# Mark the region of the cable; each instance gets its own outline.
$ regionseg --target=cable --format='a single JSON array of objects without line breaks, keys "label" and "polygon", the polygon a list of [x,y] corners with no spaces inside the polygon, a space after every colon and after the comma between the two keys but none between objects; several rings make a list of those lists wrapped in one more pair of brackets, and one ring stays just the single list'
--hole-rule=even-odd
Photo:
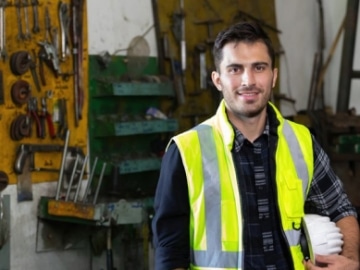
[{"label": "cable", "polygon": [[[113,52],[112,55],[113,56],[120,52],[129,50],[132,47],[128,47],[126,48],[118,49]],[[144,37],[150,32],[150,31],[153,27],[154,29],[154,24],[152,25],[141,35],[139,36]],[[136,46],[137,43],[136,43],[132,45],[133,47]],[[139,41],[142,39],[137,40]]]}]

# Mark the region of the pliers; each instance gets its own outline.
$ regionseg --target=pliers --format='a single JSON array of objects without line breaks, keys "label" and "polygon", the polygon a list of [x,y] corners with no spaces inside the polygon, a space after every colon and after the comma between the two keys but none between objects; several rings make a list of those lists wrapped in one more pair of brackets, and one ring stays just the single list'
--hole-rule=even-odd
[{"label": "pliers", "polygon": [[45,119],[48,126],[48,128],[49,134],[51,138],[55,138],[56,136],[54,125],[53,123],[51,114],[48,112],[47,108],[46,97],[42,97],[41,100],[41,108],[40,117],[42,129],[42,135],[41,133],[42,138],[45,138],[46,134],[45,129]]},{"label": "pliers", "polygon": [[35,121],[36,127],[37,137],[41,137],[42,135],[42,129],[39,117],[37,111],[37,98],[35,97],[30,97],[30,98],[28,101],[28,114],[27,116],[29,120],[29,121],[31,127],[32,121],[32,120]]}]

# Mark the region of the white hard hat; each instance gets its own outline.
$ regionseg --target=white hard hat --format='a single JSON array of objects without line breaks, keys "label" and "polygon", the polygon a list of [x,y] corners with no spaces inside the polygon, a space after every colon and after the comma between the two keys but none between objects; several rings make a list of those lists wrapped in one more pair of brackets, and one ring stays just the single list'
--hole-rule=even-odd
[{"label": "white hard hat", "polygon": [[[308,247],[310,251],[311,257],[316,254],[321,255],[339,254],[342,250],[343,240],[343,236],[340,230],[334,222],[330,221],[329,217],[312,214],[306,214],[303,219],[303,229],[307,239]],[[312,260],[315,258],[311,258]]]}]

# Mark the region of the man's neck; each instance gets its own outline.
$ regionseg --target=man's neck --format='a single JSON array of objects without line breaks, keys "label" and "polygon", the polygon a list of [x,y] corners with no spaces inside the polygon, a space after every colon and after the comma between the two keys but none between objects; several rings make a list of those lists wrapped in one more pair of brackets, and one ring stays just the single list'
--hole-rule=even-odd
[{"label": "man's neck", "polygon": [[244,117],[240,118],[239,117],[229,116],[229,119],[236,128],[243,134],[245,138],[251,142],[254,142],[263,132],[265,127],[266,121],[266,117],[267,115],[265,110],[264,112],[259,115],[255,117],[248,118]]}]

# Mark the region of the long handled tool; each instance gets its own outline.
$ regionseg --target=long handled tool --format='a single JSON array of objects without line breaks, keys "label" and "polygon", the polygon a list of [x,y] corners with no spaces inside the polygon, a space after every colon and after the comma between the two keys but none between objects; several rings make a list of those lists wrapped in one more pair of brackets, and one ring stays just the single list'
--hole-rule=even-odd
[{"label": "long handled tool", "polygon": [[64,171],[65,166],[66,158],[68,147],[70,132],[71,131],[67,130],[66,135],[64,147],[63,152],[61,165],[59,174],[59,178],[57,183],[56,194],[55,199],[58,200],[60,196],[60,193],[63,179]]},{"label": "long handled tool", "polygon": [[79,126],[79,121],[82,117],[82,108],[84,99],[83,78],[83,45],[82,41],[83,31],[83,10],[84,0],[72,0],[72,29],[73,37],[72,41],[73,47],[73,62],[74,76],[73,74],[74,82],[74,100],[75,122],[75,126]]}]

